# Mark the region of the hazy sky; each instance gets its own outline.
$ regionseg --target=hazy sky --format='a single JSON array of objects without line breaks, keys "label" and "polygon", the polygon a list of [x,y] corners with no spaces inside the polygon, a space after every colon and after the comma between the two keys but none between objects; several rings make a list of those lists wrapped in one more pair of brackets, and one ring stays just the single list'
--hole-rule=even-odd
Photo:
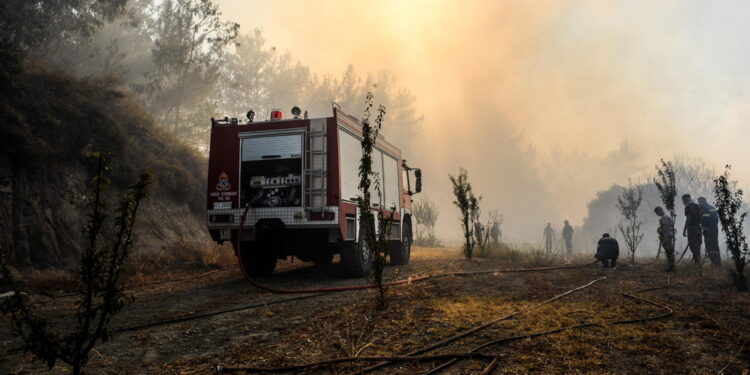
[{"label": "hazy sky", "polygon": [[[261,27],[270,45],[287,50],[316,73],[340,76],[350,63],[362,75],[389,69],[417,98],[418,111],[424,114],[424,136],[413,150],[405,150],[406,157],[421,161],[427,175],[426,190],[444,204],[439,225],[450,235],[457,234],[454,209],[449,207],[450,189],[446,175],[462,166],[468,169],[476,190],[485,196],[485,208],[497,208],[506,214],[506,235],[518,239],[540,237],[545,222],[567,218],[580,225],[592,194],[630,176],[644,178],[661,157],[670,158],[679,153],[703,158],[712,166],[735,165],[735,175],[742,181],[750,181],[750,160],[747,142],[750,131],[750,103],[748,97],[750,78],[750,1],[532,1],[343,0],[329,1],[267,1],[219,0],[224,16],[241,24],[243,33]],[[604,159],[624,141],[637,155],[636,168],[618,170],[617,158]],[[590,160],[562,168],[564,173],[549,174],[537,169],[540,157],[550,166],[559,160]]]}]

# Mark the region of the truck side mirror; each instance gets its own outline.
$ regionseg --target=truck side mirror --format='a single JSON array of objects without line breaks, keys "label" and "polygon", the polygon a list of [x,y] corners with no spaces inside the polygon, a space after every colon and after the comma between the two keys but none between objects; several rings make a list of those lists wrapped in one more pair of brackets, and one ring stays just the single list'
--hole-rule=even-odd
[{"label": "truck side mirror", "polygon": [[420,193],[422,189],[422,176],[421,169],[415,169],[415,175],[416,179],[415,184],[415,191],[416,193]]}]

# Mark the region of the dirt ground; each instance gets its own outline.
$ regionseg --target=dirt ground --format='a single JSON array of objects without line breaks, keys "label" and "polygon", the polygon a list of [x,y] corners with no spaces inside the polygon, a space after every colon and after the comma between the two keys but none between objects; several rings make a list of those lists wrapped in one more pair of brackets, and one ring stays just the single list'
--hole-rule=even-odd
[{"label": "dirt ground", "polygon": [[[599,325],[499,344],[483,349],[482,353],[497,356],[499,364],[494,374],[744,374],[750,373],[750,294],[735,292],[723,270],[683,268],[670,275],[651,265],[620,265],[615,271],[596,266],[539,272],[449,276],[387,289],[387,308],[376,310],[373,290],[341,292],[277,303],[299,295],[277,295],[259,291],[244,280],[236,268],[196,274],[186,280],[143,285],[133,289],[134,301],[113,321],[113,328],[131,328],[154,322],[254,306],[202,318],[117,333],[112,341],[97,346],[87,370],[91,374],[212,374],[214,365],[229,367],[268,367],[297,364],[350,356],[403,355],[512,312],[528,308],[551,297],[601,278],[589,287],[494,324],[473,335],[426,354],[465,352],[486,341],[585,323]],[[425,271],[474,271],[527,266],[489,259],[464,260],[456,250],[414,248],[411,264],[386,270],[391,280]],[[279,288],[307,288],[359,284],[365,280],[343,279],[336,268],[320,269],[305,263],[281,263],[275,275],[261,282]],[[60,363],[50,372],[42,362],[31,362],[32,356],[15,350],[21,342],[10,336],[9,319],[0,317],[0,374],[65,374],[68,368]],[[666,285],[670,287],[636,294],[670,307],[675,313],[664,319],[624,325],[608,324],[615,321],[663,314],[666,309],[623,296],[623,292]],[[396,363],[374,372],[378,374],[420,374],[445,361]],[[33,296],[47,314],[63,316],[73,311],[73,297],[54,298]],[[479,374],[490,360],[466,359],[445,370],[443,374]],[[349,363],[312,369],[303,373],[342,374],[355,373],[373,363]]]}]

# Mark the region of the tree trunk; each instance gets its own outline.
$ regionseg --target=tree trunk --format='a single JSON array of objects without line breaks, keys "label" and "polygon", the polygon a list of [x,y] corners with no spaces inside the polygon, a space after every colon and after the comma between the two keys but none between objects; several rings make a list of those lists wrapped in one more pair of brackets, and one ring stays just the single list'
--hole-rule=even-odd
[{"label": "tree trunk", "polygon": [[27,229],[26,228],[27,224],[24,216],[22,207],[24,203],[23,191],[22,187],[23,183],[21,173],[16,163],[11,162],[11,185],[12,237],[11,242],[13,247],[10,249],[11,257],[11,262],[21,267],[30,265],[30,257],[28,245]]}]

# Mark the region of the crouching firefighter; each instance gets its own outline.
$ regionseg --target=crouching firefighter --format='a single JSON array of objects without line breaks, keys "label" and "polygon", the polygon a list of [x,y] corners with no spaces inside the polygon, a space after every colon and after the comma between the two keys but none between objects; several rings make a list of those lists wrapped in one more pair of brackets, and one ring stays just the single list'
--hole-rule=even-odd
[{"label": "crouching firefighter", "polygon": [[615,268],[619,254],[619,245],[616,239],[610,237],[609,233],[604,233],[599,241],[598,240],[597,252],[595,256],[596,259],[601,262],[604,268]]}]

